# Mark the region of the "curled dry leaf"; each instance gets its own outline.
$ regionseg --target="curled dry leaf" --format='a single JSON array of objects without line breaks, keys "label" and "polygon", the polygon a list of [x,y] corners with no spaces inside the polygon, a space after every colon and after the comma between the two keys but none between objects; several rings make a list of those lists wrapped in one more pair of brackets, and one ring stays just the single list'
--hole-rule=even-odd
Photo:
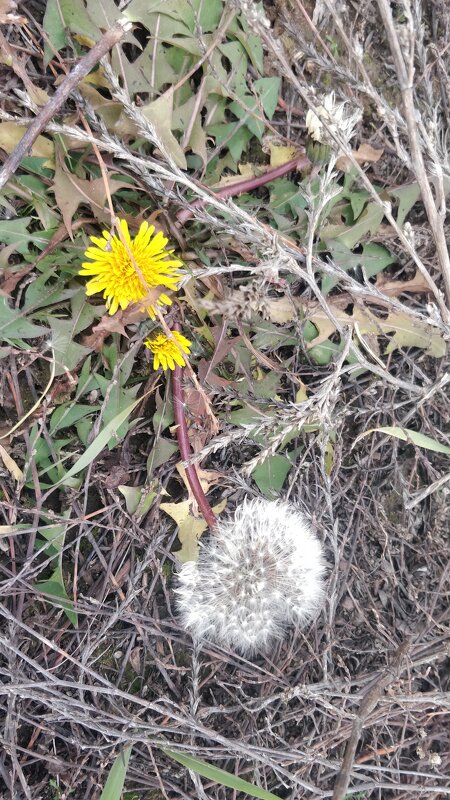
[{"label": "curled dry leaf", "polygon": [[167,291],[166,287],[158,285],[150,290],[140,303],[130,305],[127,309],[118,311],[114,315],[104,314],[97,325],[92,328],[92,334],[83,338],[83,345],[97,352],[101,351],[105,339],[113,333],[118,333],[127,337],[126,326],[139,323],[149,316],[141,304],[153,304],[158,298],[162,291]]},{"label": "curled dry leaf", "polygon": [[417,269],[414,277],[407,281],[389,280],[383,273],[379,273],[376,280],[376,288],[381,290],[386,295],[391,297],[399,295],[406,292],[415,293],[428,293],[430,288],[422,274]]}]

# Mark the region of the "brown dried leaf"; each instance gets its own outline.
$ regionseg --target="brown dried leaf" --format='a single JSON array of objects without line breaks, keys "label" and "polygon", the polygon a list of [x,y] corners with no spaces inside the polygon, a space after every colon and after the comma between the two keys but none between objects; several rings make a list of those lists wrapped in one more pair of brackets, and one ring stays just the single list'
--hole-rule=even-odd
[{"label": "brown dried leaf", "polygon": [[[384,148],[376,149],[367,143],[362,143],[357,150],[352,151],[352,155],[359,165],[362,165],[366,163],[375,163],[379,161],[384,152]],[[352,163],[348,157],[343,155],[336,160],[336,165],[339,170],[346,172],[352,167]]]},{"label": "brown dried leaf", "polygon": [[[333,315],[343,328],[348,327],[353,330],[357,322],[359,335],[377,337],[383,334],[391,338],[385,351],[386,355],[397,348],[406,347],[417,347],[425,350],[428,355],[438,358],[444,356],[446,352],[446,344],[441,334],[436,332],[432,327],[402,312],[390,312],[387,318],[381,319],[374,315],[371,311],[364,307],[355,305],[352,314],[347,314],[338,303],[329,302],[329,307]],[[300,298],[290,298],[286,297],[268,301],[268,313],[270,321],[283,324],[293,319],[299,311],[302,317],[312,322],[318,330],[318,336],[308,343],[308,349],[326,341],[336,330],[335,326],[319,303],[303,303]]]},{"label": "brown dried leaf", "polygon": [[167,288],[161,285],[159,285],[149,290],[146,296],[139,303],[130,305],[127,309],[118,311],[114,315],[104,314],[97,325],[92,328],[92,334],[83,338],[83,344],[100,353],[104,340],[113,333],[117,333],[128,337],[125,326],[140,323],[143,319],[148,318],[148,314],[144,307],[155,303],[162,292],[167,293]]},{"label": "brown dried leaf", "polygon": [[379,273],[376,280],[376,287],[382,291],[386,296],[397,296],[405,292],[418,293],[426,293],[430,291],[430,289],[424,277],[417,269],[414,277],[406,281],[401,281],[389,280],[383,273]]},{"label": "brown dried leaf", "polygon": [[[209,492],[210,487],[221,483],[224,479],[224,474],[214,470],[203,470],[197,463],[196,470],[200,483],[205,495]],[[186,475],[186,469],[180,461],[176,466],[176,468],[188,492],[189,498],[193,508],[197,510],[197,504]]]},{"label": "brown dried leaf", "polygon": [[[94,217],[99,218],[99,213],[105,211],[109,215],[105,208],[105,204],[107,196],[107,190],[103,177],[92,180],[83,180],[68,172],[61,160],[58,157],[55,173],[53,188],[58,206],[61,211],[64,223],[71,238],[73,241],[72,222],[73,216],[81,203],[90,204]],[[108,190],[112,194],[121,188],[129,186],[129,183],[113,179],[108,176]]]}]

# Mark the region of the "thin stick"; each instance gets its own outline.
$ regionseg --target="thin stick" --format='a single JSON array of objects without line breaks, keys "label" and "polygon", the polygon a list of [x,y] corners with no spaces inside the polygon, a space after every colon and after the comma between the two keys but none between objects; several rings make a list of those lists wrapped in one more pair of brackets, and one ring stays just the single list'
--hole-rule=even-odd
[{"label": "thin stick", "polygon": [[[204,518],[210,528],[215,528],[218,523],[203,490],[197,473],[195,465],[189,463],[192,455],[189,440],[185,415],[184,393],[182,384],[183,372],[183,368],[176,364],[172,377],[172,390],[175,421],[177,426],[177,436],[181,457],[185,464],[185,470],[187,478],[193,494]],[[176,322],[173,329],[180,330],[180,326]]]},{"label": "thin stick", "polygon": [[416,120],[416,109],[414,103],[414,70],[413,57],[414,53],[412,39],[410,43],[411,52],[409,69],[407,69],[393,20],[391,7],[388,0],[377,0],[380,12],[386,31],[397,74],[402,97],[410,147],[412,167],[421,191],[422,198],[433,235],[436,248],[436,252],[443,279],[447,303],[450,308],[450,259],[447,247],[444,226],[446,211],[444,207],[438,210],[436,206],[424,162]]},{"label": "thin stick", "polygon": [[401,644],[395,654],[392,666],[384,671],[364,696],[354,720],[351,733],[346,745],[343,761],[335,783],[332,800],[343,800],[347,792],[351,776],[352,767],[354,763],[356,751],[364,725],[367,719],[379,702],[383,692],[394,680],[401,669],[403,659],[409,648],[409,642],[407,641]]},{"label": "thin stick", "polygon": [[0,175],[0,189],[2,189],[19,167],[22,160],[29,152],[36,139],[66,100],[73,90],[101,59],[125,34],[133,25],[127,20],[119,20],[92,48],[76,65],[58,88],[53,96],[36,117],[14,150],[6,161]]}]

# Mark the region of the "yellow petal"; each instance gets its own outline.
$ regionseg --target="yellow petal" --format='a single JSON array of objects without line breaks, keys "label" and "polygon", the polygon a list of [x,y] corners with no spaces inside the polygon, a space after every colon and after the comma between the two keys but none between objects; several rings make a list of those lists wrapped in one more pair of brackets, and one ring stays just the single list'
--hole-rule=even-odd
[{"label": "yellow petal", "polygon": [[108,308],[108,312],[111,316],[117,312],[119,305],[118,301],[116,297],[107,299],[110,300],[110,307]]},{"label": "yellow petal", "polygon": [[177,352],[173,354],[173,358],[176,363],[180,366],[185,366],[185,361],[180,351],[177,351]]},{"label": "yellow petal", "polygon": [[[106,245],[106,244],[105,240],[99,237],[95,236],[91,236],[90,239],[96,246],[102,249],[104,249]],[[108,237],[109,239],[109,235],[108,233]]]},{"label": "yellow petal", "polygon": [[125,240],[129,246],[131,244],[131,240],[127,221],[124,219],[118,221],[121,230]]}]

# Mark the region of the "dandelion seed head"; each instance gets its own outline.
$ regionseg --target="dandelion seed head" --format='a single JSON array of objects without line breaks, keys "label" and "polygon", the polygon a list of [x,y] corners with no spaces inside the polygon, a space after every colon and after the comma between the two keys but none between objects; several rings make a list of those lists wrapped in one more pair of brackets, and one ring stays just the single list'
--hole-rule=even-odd
[{"label": "dandelion seed head", "polygon": [[181,624],[197,640],[206,639],[249,656],[260,650],[265,650],[272,643],[285,637],[289,625],[303,626],[314,618],[321,606],[324,596],[323,584],[325,564],[321,545],[304,516],[293,506],[279,501],[271,502],[262,499],[244,500],[232,519],[221,520],[209,539],[200,549],[198,562],[188,562],[182,565],[178,573],[177,604]]}]

